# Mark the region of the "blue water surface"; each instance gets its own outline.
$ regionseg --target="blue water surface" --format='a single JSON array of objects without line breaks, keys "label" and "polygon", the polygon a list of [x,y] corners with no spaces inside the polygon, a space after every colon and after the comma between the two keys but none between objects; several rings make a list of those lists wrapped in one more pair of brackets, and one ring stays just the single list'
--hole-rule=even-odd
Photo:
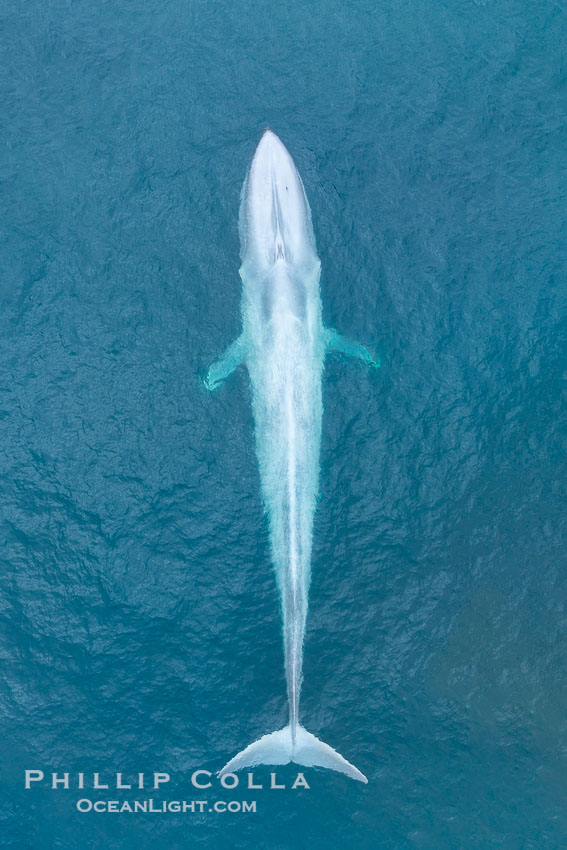
[{"label": "blue water surface", "polygon": [[[0,410],[1,537],[0,594],[0,847],[20,849],[133,848],[377,848],[563,848],[567,846],[567,585],[565,525],[565,277],[566,7],[554,0],[312,0],[232,0],[8,0],[2,7]],[[294,156],[310,201],[320,257],[324,320],[382,355],[381,371],[330,356],[325,370],[321,492],[316,518],[301,720],[369,776],[367,787],[329,771],[306,770],[310,790],[191,789],[193,769],[217,770],[243,746],[286,722],[281,628],[255,457],[248,380],[243,369],[213,395],[200,382],[210,363],[239,332],[238,208],[241,185],[260,133],[268,125],[276,131]],[[256,814],[79,814],[77,799],[144,799],[150,792],[23,789],[24,769],[111,774],[168,771],[172,780],[155,799],[257,800]],[[297,772],[292,766],[277,770],[288,786]]]}]

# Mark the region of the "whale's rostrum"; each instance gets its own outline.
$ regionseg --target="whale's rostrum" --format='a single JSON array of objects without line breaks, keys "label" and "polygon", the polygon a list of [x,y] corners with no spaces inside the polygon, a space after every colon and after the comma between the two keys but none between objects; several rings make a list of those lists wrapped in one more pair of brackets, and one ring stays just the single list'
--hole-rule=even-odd
[{"label": "whale's rostrum", "polygon": [[205,383],[213,390],[241,363],[246,364],[250,379],[257,451],[263,500],[268,518],[271,550],[281,601],[285,666],[290,723],[284,728],[260,738],[229,761],[219,774],[262,764],[285,764],[291,761],[303,765],[331,768],[366,783],[366,777],[332,748],[308,732],[299,724],[299,702],[302,677],[303,643],[308,604],[313,518],[317,501],[322,413],[322,374],[326,351],[334,350],[357,357],[370,366],[379,366],[366,348],[323,326],[319,284],[321,264],[317,255],[309,205],[300,176],[287,149],[270,129],[262,136],[251,163],[242,192],[240,218],[242,301],[242,334],[210,368]]}]

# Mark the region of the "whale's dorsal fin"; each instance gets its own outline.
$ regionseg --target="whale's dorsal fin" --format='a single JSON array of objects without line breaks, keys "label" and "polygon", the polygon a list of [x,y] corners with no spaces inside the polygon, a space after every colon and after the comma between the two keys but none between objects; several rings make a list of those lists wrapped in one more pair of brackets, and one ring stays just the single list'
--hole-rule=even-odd
[{"label": "whale's dorsal fin", "polygon": [[210,368],[204,381],[206,387],[210,390],[217,388],[244,360],[246,356],[246,339],[242,333],[225,351],[218,360],[213,363]]},{"label": "whale's dorsal fin", "polygon": [[380,361],[379,357],[374,358],[370,352],[361,344],[351,340],[341,335],[334,328],[325,328],[325,341],[327,351],[334,351],[351,356],[355,357],[369,366],[376,368],[380,368]]}]

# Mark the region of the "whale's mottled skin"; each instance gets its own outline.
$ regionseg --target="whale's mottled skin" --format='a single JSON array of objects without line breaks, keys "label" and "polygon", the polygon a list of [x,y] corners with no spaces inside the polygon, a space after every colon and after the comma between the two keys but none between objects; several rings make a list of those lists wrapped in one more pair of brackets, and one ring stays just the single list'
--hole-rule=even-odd
[{"label": "whale's mottled skin", "polygon": [[322,377],[325,354],[330,348],[355,356],[372,366],[379,365],[364,347],[349,341],[323,326],[319,285],[321,264],[317,256],[310,209],[301,179],[290,155],[278,137],[268,129],[259,142],[243,188],[240,215],[242,302],[242,334],[210,369],[205,383],[212,390],[241,363],[245,363],[250,376],[257,453],[263,497],[269,522],[272,555],[281,599],[285,661],[290,723],[283,729],[262,737],[237,755],[222,770],[220,774],[258,764],[283,764],[290,761],[335,769],[366,783],[364,775],[329,746],[312,735],[299,724],[299,700],[302,676],[303,642],[308,605],[313,519],[317,500],[322,413]]}]

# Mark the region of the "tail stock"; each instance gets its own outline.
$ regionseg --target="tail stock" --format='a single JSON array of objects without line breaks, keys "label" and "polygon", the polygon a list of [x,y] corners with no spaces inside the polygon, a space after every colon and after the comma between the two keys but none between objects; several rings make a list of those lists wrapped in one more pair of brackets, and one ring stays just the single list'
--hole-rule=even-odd
[{"label": "tail stock", "polygon": [[247,767],[254,767],[262,764],[271,765],[282,765],[291,762],[307,767],[315,766],[327,768],[343,773],[353,779],[367,783],[367,778],[355,766],[351,764],[332,748],[299,725],[296,728],[295,740],[293,742],[290,725],[282,729],[263,736],[236,755],[219,772],[219,776]]}]

